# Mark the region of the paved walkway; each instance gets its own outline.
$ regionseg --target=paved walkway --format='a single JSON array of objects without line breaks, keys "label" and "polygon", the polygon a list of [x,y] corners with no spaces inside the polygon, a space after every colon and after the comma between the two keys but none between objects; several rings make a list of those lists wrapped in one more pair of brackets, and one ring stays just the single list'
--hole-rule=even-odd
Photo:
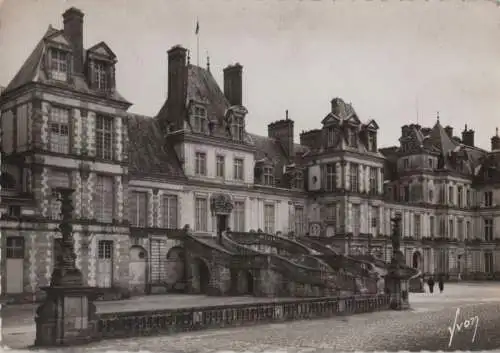
[{"label": "paved walkway", "polygon": [[[133,351],[209,353],[232,350],[238,352],[248,351],[256,352],[284,350],[289,353],[300,352],[324,352],[362,350],[366,351],[379,350],[446,350],[449,339],[448,326],[452,325],[457,307],[462,310],[461,317],[466,318],[479,314],[480,320],[477,339],[473,346],[471,333],[458,333],[451,348],[466,350],[478,348],[488,349],[500,347],[500,331],[495,327],[500,327],[500,284],[495,283],[469,284],[460,284],[446,284],[444,294],[434,293],[411,294],[410,299],[412,310],[403,312],[388,311],[334,318],[325,320],[300,321],[283,324],[274,324],[240,328],[205,331],[169,336],[108,340],[83,347],[75,347],[72,351],[81,350],[99,352],[110,350]],[[223,301],[227,303],[264,301],[269,299],[248,297],[222,298],[195,296],[152,296],[119,302],[98,302],[99,311],[112,311],[142,302],[143,308],[147,307],[151,308],[154,304],[176,306],[183,302],[185,306],[193,306],[193,299],[198,306]],[[34,326],[23,324],[27,315],[17,315],[11,306],[10,316],[6,314],[4,321],[4,343],[14,348],[23,347],[34,341]],[[30,332],[20,332],[31,327]]]}]

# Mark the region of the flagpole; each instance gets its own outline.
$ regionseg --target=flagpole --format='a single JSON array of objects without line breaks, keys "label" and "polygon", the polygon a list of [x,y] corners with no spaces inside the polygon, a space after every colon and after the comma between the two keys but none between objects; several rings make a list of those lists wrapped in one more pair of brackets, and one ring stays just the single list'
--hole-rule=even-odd
[{"label": "flagpole", "polygon": [[197,17],[196,25],[196,29],[197,45],[197,66],[199,66],[199,20]]}]

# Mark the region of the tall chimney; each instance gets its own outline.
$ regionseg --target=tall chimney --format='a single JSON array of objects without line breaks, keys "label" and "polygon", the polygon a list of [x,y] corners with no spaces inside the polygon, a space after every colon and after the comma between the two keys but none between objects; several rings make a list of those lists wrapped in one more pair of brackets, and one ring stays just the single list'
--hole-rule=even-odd
[{"label": "tall chimney", "polygon": [[447,125],[444,129],[446,133],[449,137],[450,139],[453,138],[453,127],[452,127],[448,125],[448,127]]},{"label": "tall chimney", "polygon": [[474,147],[474,130],[470,129],[468,129],[467,125],[465,125],[465,129],[462,132],[462,143],[465,145],[472,147]]},{"label": "tall chimney", "polygon": [[167,100],[168,116],[169,122],[173,124],[176,130],[182,128],[185,114],[187,91],[187,82],[188,74],[186,62],[187,50],[179,45],[175,45],[168,52],[168,95]]},{"label": "tall chimney", "polygon": [[286,120],[280,120],[272,123],[268,125],[268,137],[273,138],[279,141],[285,151],[287,155],[290,159],[295,157],[294,140],[294,121],[289,119],[288,118],[288,111],[286,111]]},{"label": "tall chimney", "polygon": [[83,44],[83,19],[84,15],[82,11],[74,7],[72,7],[67,10],[63,13],[64,33],[69,40],[73,50],[73,72],[77,74],[83,74],[83,57],[84,53]]},{"label": "tall chimney", "polygon": [[498,128],[496,128],[496,135],[491,138],[491,150],[494,151],[500,150],[500,139],[499,135]]},{"label": "tall chimney", "polygon": [[242,67],[238,62],[234,65],[226,67],[223,71],[224,77],[224,93],[227,99],[231,105],[242,105]]}]

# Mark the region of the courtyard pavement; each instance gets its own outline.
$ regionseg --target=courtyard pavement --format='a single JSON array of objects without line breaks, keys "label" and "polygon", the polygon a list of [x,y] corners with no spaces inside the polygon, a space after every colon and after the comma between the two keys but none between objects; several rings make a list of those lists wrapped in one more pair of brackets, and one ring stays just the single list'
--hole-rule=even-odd
[{"label": "courtyard pavement", "polygon": [[[458,284],[445,284],[445,293],[422,293],[410,295],[411,311],[386,311],[320,320],[297,321],[281,324],[272,324],[239,328],[203,331],[174,335],[102,341],[82,347],[72,347],[72,352],[100,352],[109,350],[132,351],[209,353],[226,351],[247,352],[282,351],[292,353],[328,353],[341,351],[454,350],[479,350],[500,348],[500,283],[462,283]],[[25,346],[31,342],[25,340],[34,337],[34,326],[31,333],[20,334],[23,315],[15,315],[16,319],[9,319],[8,311],[4,317],[4,344],[14,348]],[[450,348],[450,333],[448,328],[453,326],[458,307],[460,310],[457,325],[474,316],[479,318],[476,336],[473,341],[474,327],[456,329]],[[202,305],[218,298],[204,297],[197,297],[197,305]],[[123,303],[99,303],[100,308]],[[159,296],[155,300],[161,301],[168,296]],[[241,300],[255,300],[255,298],[235,298]],[[220,298],[226,303],[233,298]],[[11,306],[11,313],[16,313]]]}]

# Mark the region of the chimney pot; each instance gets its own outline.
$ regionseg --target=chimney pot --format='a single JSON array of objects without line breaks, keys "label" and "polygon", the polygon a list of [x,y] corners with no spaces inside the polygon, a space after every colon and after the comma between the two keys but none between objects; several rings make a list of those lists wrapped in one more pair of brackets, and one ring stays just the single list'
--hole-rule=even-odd
[{"label": "chimney pot", "polygon": [[[168,89],[167,98],[168,118],[174,129],[178,129],[182,127],[185,116],[185,108],[187,93],[187,67],[186,63],[187,57],[187,50],[179,45],[175,45],[168,52]],[[167,122],[162,122],[162,126],[168,126]]]}]

